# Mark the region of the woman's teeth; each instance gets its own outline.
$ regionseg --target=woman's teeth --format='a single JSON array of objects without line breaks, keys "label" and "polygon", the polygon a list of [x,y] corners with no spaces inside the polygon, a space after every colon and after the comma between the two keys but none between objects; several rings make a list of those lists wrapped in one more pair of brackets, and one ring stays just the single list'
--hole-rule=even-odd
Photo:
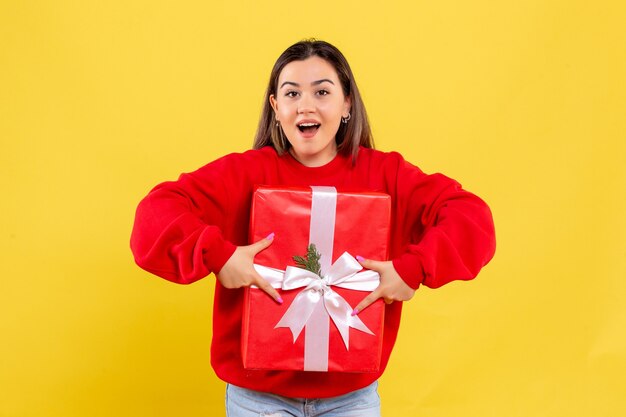
[{"label": "woman's teeth", "polygon": [[298,127],[301,132],[310,131],[319,128],[320,124],[310,123],[301,123],[303,124],[299,124]]}]

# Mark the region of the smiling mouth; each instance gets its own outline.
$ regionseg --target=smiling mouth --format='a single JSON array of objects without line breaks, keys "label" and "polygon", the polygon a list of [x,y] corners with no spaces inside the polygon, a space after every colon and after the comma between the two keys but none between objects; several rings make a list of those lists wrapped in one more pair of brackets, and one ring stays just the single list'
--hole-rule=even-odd
[{"label": "smiling mouth", "polygon": [[310,134],[314,133],[319,129],[320,125],[321,124],[311,123],[302,123],[297,126],[298,128],[302,133],[306,133]]}]

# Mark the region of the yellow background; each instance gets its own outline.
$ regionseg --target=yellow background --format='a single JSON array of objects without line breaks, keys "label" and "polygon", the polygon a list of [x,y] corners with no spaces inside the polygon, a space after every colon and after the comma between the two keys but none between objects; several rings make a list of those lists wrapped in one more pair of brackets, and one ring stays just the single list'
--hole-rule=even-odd
[{"label": "yellow background", "polygon": [[473,283],[454,283],[434,291],[423,287],[406,307],[400,337],[380,388],[384,416],[617,416],[626,414],[626,121],[626,7],[622,1],[474,1],[340,2],[215,2],[117,1],[3,1],[0,6],[0,247],[2,274],[0,293],[0,416],[223,416],[223,386],[209,366],[213,276],[191,286],[172,285],[134,266],[128,244],[135,206],[153,185],[194,169],[226,153],[250,148],[271,66],[282,50],[301,38],[313,36],[335,43],[350,61],[366,103],[379,150],[397,150],[427,172],[445,172],[488,201],[494,213],[499,241],[496,257]]}]

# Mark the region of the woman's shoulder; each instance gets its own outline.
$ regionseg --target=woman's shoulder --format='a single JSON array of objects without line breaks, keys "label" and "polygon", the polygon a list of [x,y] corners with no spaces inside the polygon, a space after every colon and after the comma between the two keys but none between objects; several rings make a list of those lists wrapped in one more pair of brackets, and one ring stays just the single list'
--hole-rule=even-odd
[{"label": "woman's shoulder", "polygon": [[216,161],[231,162],[241,163],[242,162],[252,162],[272,160],[276,159],[278,155],[273,147],[269,146],[264,147],[259,149],[251,149],[240,152],[233,152],[225,155],[217,159]]},{"label": "woman's shoulder", "polygon": [[399,168],[407,163],[404,157],[397,151],[383,151],[371,148],[360,147],[359,152],[359,159],[363,162],[369,164],[375,164],[379,166],[383,165],[388,168],[394,166]]},{"label": "woman's shoulder", "polygon": [[276,160],[278,156],[274,148],[269,146],[258,149],[252,149],[241,152],[233,152],[222,156],[206,164],[200,168],[200,170],[211,169],[221,169],[240,168],[244,167],[249,170],[257,166],[262,166]]},{"label": "woman's shoulder", "polygon": [[377,149],[362,147],[362,145],[359,149],[359,154],[372,158],[377,158],[382,160],[391,159],[396,159],[398,158],[403,159],[402,155],[396,151],[382,151]]}]

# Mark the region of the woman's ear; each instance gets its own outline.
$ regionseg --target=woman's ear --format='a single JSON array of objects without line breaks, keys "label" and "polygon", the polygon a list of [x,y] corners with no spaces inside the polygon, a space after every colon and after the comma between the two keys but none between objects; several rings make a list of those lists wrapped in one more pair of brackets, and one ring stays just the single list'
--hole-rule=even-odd
[{"label": "woman's ear", "polygon": [[272,93],[269,97],[269,101],[276,115],[278,112],[277,105],[277,101]]},{"label": "woman's ear", "polygon": [[342,112],[343,117],[347,117],[348,114],[350,114],[351,108],[351,97],[349,96],[347,96],[344,101],[344,105],[343,114]]}]

